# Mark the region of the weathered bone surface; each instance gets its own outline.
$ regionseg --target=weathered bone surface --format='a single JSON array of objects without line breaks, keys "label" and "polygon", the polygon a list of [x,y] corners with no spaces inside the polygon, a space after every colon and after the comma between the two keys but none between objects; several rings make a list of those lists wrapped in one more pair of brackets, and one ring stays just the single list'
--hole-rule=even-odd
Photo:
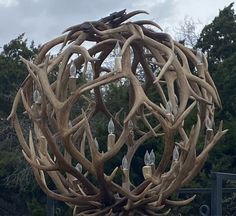
[{"label": "weathered bone surface", "polygon": [[[192,50],[173,40],[168,34],[162,33],[159,25],[151,21],[143,20],[132,22],[126,20],[145,11],[136,11],[128,13],[124,10],[110,15],[97,21],[83,23],[66,29],[63,35],[44,44],[34,62],[21,58],[27,66],[29,74],[23,83],[16,96],[9,118],[13,123],[25,157],[32,167],[36,180],[44,192],[51,198],[63,201],[75,210],[73,215],[167,215],[172,205],[177,206],[185,205],[192,201],[194,197],[187,200],[177,201],[170,200],[170,196],[177,190],[187,184],[199,172],[207,158],[209,152],[226,132],[222,127],[222,122],[215,132],[214,115],[214,107],[221,107],[220,99],[213,81],[208,71],[207,59],[201,51]],[[143,167],[145,180],[140,184],[135,186],[130,175],[130,165],[140,146],[150,139],[157,137],[163,140],[164,148],[161,160],[157,164]],[[119,83],[121,89],[127,87],[127,80],[129,91],[129,107],[124,118],[118,115],[123,112],[112,113],[106,105],[104,98],[104,86]],[[113,118],[115,132],[111,121],[109,128],[108,143],[98,143],[94,136],[96,126],[91,123],[98,113],[102,114],[107,117],[107,122]],[[126,156],[123,160],[123,167],[114,167],[112,172],[106,173],[104,166],[121,151],[126,144],[127,148]],[[17,111],[20,103],[24,106],[26,115],[33,122],[32,127],[27,133],[22,125],[18,120]],[[184,123],[190,114],[195,124],[192,128],[187,128]],[[205,145],[196,152],[199,136],[205,137]],[[57,56],[48,53],[57,45],[61,45],[61,49]],[[57,192],[49,188],[46,181],[46,176],[50,177]],[[93,67],[93,78],[87,79],[89,64]],[[123,182],[116,181],[116,176],[121,170],[123,174]],[[107,59],[114,60],[114,64],[107,65],[103,64]],[[76,72],[83,67],[83,71],[76,80]],[[98,146],[108,146],[104,152],[99,151]],[[142,80],[137,76],[143,74]]]}]

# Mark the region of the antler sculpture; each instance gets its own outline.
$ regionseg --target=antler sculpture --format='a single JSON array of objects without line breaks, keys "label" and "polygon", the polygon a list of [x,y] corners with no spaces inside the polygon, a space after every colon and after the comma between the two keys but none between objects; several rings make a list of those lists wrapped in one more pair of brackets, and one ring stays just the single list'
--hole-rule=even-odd
[{"label": "antler sculpture", "polygon": [[[127,14],[124,10],[113,14],[98,21],[83,23],[66,29],[67,34],[54,39],[43,45],[35,61],[22,60],[27,66],[29,74],[23,83],[16,96],[9,118],[13,123],[25,157],[32,167],[36,179],[41,188],[48,196],[66,203],[75,210],[73,215],[167,215],[169,211],[168,206],[186,205],[193,200],[195,196],[187,200],[181,201],[175,201],[168,199],[174,192],[185,185],[199,172],[207,158],[209,152],[226,131],[222,129],[222,121],[217,132],[214,131],[214,106],[221,107],[220,97],[209,73],[206,57],[200,50],[192,50],[175,41],[167,34],[160,32],[161,28],[156,23],[146,20],[131,22],[125,22],[130,18],[146,11],[135,11]],[[130,167],[132,160],[140,146],[148,140],[158,136],[163,139],[164,149],[161,160],[155,165],[155,152],[146,153],[143,170],[144,182],[135,186],[130,175]],[[109,84],[118,82],[122,83],[125,78],[129,84],[129,109],[123,120],[118,119],[120,112],[112,113],[106,105],[103,94],[103,87]],[[110,120],[106,151],[100,152],[98,147],[105,144],[97,141],[94,136],[96,126],[92,122],[97,113],[102,113]],[[25,112],[33,124],[28,132],[24,133],[17,116],[17,106],[22,102],[24,106]],[[121,168],[114,166],[112,172],[106,173],[104,166],[114,157],[118,154],[126,144],[127,151],[123,159]],[[194,117],[195,125],[190,129],[185,126],[184,122],[190,114]],[[205,137],[205,144],[196,154],[196,148],[200,134]],[[57,56],[50,56],[49,51],[61,43],[62,47]],[[45,175],[49,176],[57,190],[50,190],[47,184]],[[118,170],[122,170],[123,176],[122,184],[115,180]],[[108,59],[114,60],[114,64],[108,66],[103,63]],[[139,71],[143,72],[142,83],[138,78]],[[93,78],[88,79],[84,78],[92,71]],[[76,73],[83,67],[83,73]],[[79,83],[81,77],[84,81]],[[121,83],[120,88],[125,87]]]}]

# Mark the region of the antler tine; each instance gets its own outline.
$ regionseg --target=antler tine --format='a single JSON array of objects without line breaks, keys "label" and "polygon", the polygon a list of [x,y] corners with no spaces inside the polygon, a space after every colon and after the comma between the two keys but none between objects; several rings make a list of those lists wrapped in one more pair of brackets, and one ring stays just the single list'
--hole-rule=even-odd
[{"label": "antler tine", "polygon": [[136,15],[144,13],[144,14],[148,14],[149,13],[143,10],[137,10],[132,12],[131,12],[127,14],[126,14],[119,19],[115,20],[112,22],[110,23],[114,26],[115,26],[119,25],[132,17]]},{"label": "antler tine", "polygon": [[141,25],[150,25],[154,26],[160,30],[163,31],[163,29],[156,23],[152,21],[148,20],[141,20],[133,22],[134,24]]}]

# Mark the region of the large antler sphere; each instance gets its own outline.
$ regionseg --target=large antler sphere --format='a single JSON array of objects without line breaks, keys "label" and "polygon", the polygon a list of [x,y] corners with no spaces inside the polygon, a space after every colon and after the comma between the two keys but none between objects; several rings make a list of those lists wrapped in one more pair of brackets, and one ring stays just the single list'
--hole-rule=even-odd
[{"label": "large antler sphere", "polygon": [[[194,197],[184,201],[172,201],[168,199],[175,191],[186,184],[199,172],[207,158],[209,152],[226,131],[222,131],[222,122],[217,132],[215,132],[214,115],[215,106],[221,107],[219,96],[209,73],[206,57],[200,50],[190,50],[172,39],[168,34],[160,32],[160,27],[154,22],[145,20],[124,23],[128,18],[145,11],[135,11],[128,14],[123,10],[97,21],[84,23],[68,28],[65,35],[59,37],[43,45],[34,61],[22,60],[27,66],[29,74],[17,94],[9,117],[12,121],[23,150],[23,154],[32,167],[36,180],[42,189],[49,197],[63,201],[74,208],[74,215],[158,215],[170,211],[164,206],[175,205],[184,205],[192,201]],[[143,182],[136,184],[130,174],[132,159],[137,156],[137,151],[142,144],[157,137],[162,141],[164,148],[161,160],[156,163],[155,151],[145,153],[145,165],[142,169]],[[108,107],[110,94],[115,88],[127,90],[128,95],[128,101],[122,101],[123,107]],[[21,101],[24,105],[25,113],[34,124],[28,133],[23,133],[22,127],[18,119],[16,110]],[[101,139],[97,128],[98,116],[105,116],[108,125],[107,140]],[[121,154],[125,157],[120,162],[121,167],[112,167],[110,160]],[[50,50],[61,43],[61,51],[56,56],[48,54]],[[204,146],[196,152],[198,140],[200,134],[205,137]],[[45,174],[50,177],[56,188],[49,189],[45,178]],[[122,181],[117,180],[118,170],[122,172]],[[103,168],[109,164],[111,172]],[[188,128],[189,123],[194,123],[193,128]],[[187,119],[190,114],[192,122]],[[186,118],[188,123],[184,124]]]}]

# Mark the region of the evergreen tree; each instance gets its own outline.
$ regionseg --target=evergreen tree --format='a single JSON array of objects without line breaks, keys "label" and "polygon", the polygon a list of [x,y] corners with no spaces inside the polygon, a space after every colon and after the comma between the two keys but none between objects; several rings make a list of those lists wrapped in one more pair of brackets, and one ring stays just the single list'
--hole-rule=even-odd
[{"label": "evergreen tree", "polygon": [[[196,47],[201,48],[203,52],[206,52],[208,56],[209,66],[209,71],[211,72],[221,98],[223,109],[217,113],[217,120],[224,119],[224,127],[229,129],[229,131],[224,138],[211,153],[207,163],[205,166],[205,172],[214,171],[227,172],[236,173],[236,149],[235,151],[236,136],[235,132],[236,128],[236,59],[236,16],[233,7],[233,3],[232,3],[220,11],[218,16],[210,24],[205,26],[201,33],[198,41]],[[223,205],[223,213],[229,215],[235,212],[235,195],[232,197],[225,200],[226,205]]]},{"label": "evergreen tree", "polygon": [[[29,47],[28,44],[27,39],[24,38],[24,34],[20,34],[17,38],[12,40],[7,44],[3,46],[3,50],[0,54],[0,188],[1,192],[0,197],[0,215],[16,215],[29,215],[31,211],[30,208],[36,203],[40,196],[42,197],[42,192],[39,193],[39,189],[35,181],[30,167],[22,156],[21,149],[15,134],[15,132],[6,119],[10,112],[15,95],[21,84],[28,74],[26,67],[20,60],[20,56],[28,59],[33,58],[37,51],[37,49],[32,41]],[[33,203],[31,200],[37,190],[38,195]],[[37,215],[34,211],[31,215]],[[25,118],[22,115],[21,118]],[[40,212],[42,212],[41,208]]]},{"label": "evergreen tree", "polygon": [[196,46],[199,48],[202,48],[203,52],[206,52],[208,56],[209,66],[209,70],[212,74],[213,78],[215,82],[222,100],[223,108],[220,114],[220,118],[230,121],[236,118],[236,78],[236,64],[235,66],[236,58],[236,16],[233,7],[233,2],[231,4],[220,11],[218,16],[213,20],[211,24],[205,26],[202,31],[200,37]]},{"label": "evergreen tree", "polygon": [[9,114],[12,104],[13,100],[21,82],[24,80],[27,75],[27,70],[24,64],[20,60],[20,56],[21,56],[27,59],[33,58],[36,53],[37,49],[32,41],[29,48],[27,44],[27,39],[24,39],[24,34],[20,34],[17,38],[12,40],[7,44],[3,46],[3,50],[0,54],[0,116],[5,117]]},{"label": "evergreen tree", "polygon": [[220,11],[218,16],[216,16],[212,22],[204,27],[201,33],[197,43],[197,47],[201,47],[203,52],[207,52],[209,64],[210,69],[214,69],[218,64],[223,62],[226,59],[232,56],[236,51],[236,16],[233,7],[234,3],[232,3]]}]

